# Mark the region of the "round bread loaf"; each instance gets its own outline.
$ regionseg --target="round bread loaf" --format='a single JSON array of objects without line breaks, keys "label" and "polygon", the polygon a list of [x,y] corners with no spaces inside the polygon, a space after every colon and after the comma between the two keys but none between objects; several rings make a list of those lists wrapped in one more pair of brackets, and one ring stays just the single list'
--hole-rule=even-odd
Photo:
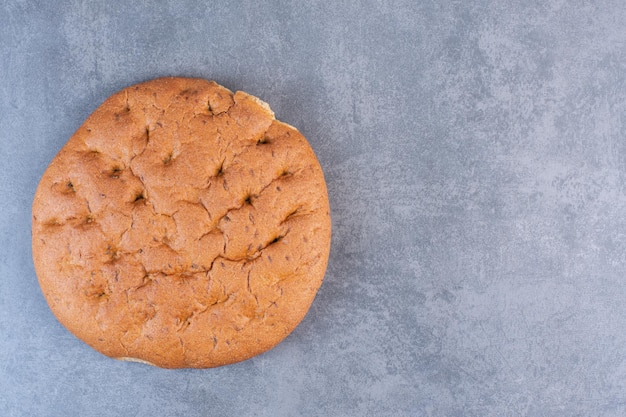
[{"label": "round bread loaf", "polygon": [[34,196],[32,236],[34,262],[41,289],[53,313],[72,333],[98,351],[113,358],[138,361],[166,368],[213,367],[241,361],[270,349],[286,337],[303,319],[323,280],[329,253],[331,227],[327,192],[322,170],[308,142],[295,128],[276,120],[268,105],[244,92],[233,93],[212,81],[186,78],[162,78],[131,86],[113,95],[95,110],[58,153],[45,172]]}]

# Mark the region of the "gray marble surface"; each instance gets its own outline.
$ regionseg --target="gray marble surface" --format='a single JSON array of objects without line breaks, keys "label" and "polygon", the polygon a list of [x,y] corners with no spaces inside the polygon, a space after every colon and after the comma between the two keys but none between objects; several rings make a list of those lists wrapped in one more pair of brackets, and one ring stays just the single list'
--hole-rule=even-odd
[{"label": "gray marble surface", "polygon": [[[15,416],[625,416],[626,412],[626,5],[622,0],[576,1],[394,1],[330,2],[244,1],[240,3],[181,1],[7,1],[0,4],[0,381],[0,416]],[[325,171],[331,202],[334,231],[330,261],[324,283],[305,321],[279,347],[243,363],[210,370],[164,370],[106,359],[76,339],[53,318],[39,289],[30,255],[30,209],[35,188],[47,164],[89,113],[110,94],[130,84],[165,75],[200,76],[256,95],[270,103],[279,118],[298,127],[308,138]]]}]

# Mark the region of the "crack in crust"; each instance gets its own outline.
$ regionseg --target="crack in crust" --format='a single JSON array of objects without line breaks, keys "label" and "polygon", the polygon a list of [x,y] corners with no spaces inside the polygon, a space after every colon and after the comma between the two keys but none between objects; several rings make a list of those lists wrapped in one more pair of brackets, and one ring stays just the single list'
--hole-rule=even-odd
[{"label": "crack in crust", "polygon": [[293,128],[276,120],[266,104],[240,91],[234,94],[217,84],[195,79],[165,78],[130,87],[106,100],[90,117],[55,158],[41,180],[33,206],[33,252],[40,285],[55,314],[73,333],[104,354],[167,367],[212,367],[242,360],[268,349],[284,338],[303,318],[323,278],[329,251],[330,221],[325,184],[319,164],[305,139]]}]

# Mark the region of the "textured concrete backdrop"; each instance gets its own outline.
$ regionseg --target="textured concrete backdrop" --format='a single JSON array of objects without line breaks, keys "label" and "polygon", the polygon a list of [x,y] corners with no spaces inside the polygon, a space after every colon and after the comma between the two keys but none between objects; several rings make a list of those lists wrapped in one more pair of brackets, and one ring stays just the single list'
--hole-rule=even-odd
[{"label": "textured concrete backdrop", "polygon": [[[0,384],[0,416],[217,416],[240,415],[271,416],[625,416],[626,406],[626,5],[622,0],[486,1],[395,1],[329,2],[245,1],[241,3],[185,1],[6,1],[0,5]],[[308,316],[297,330],[274,350],[243,363],[217,369],[169,371],[106,359],[73,337],[52,316],[38,287],[30,251],[30,209],[35,186],[48,163],[82,121],[110,94],[127,85],[163,75],[201,76],[256,95],[270,103],[279,118],[296,126],[308,137],[326,172],[335,231],[327,276]]]}]

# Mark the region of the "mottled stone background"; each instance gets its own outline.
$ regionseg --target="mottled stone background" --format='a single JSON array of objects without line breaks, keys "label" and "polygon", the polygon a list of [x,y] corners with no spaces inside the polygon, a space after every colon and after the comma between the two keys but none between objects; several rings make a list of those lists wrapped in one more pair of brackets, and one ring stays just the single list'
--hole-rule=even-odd
[{"label": "mottled stone background", "polygon": [[[1,416],[319,416],[625,416],[626,407],[626,4],[622,0],[484,1],[246,1],[240,2],[152,1],[7,1],[0,4],[0,407]],[[128,85],[162,75],[201,76],[256,95],[270,103],[280,119],[296,126],[308,137],[325,171],[331,200],[334,232],[331,257],[325,281],[305,321],[276,349],[243,363],[217,369],[169,371],[106,359],[73,337],[52,316],[38,287],[30,256],[30,207],[37,182],[50,160],[91,111],[110,94]]]}]

